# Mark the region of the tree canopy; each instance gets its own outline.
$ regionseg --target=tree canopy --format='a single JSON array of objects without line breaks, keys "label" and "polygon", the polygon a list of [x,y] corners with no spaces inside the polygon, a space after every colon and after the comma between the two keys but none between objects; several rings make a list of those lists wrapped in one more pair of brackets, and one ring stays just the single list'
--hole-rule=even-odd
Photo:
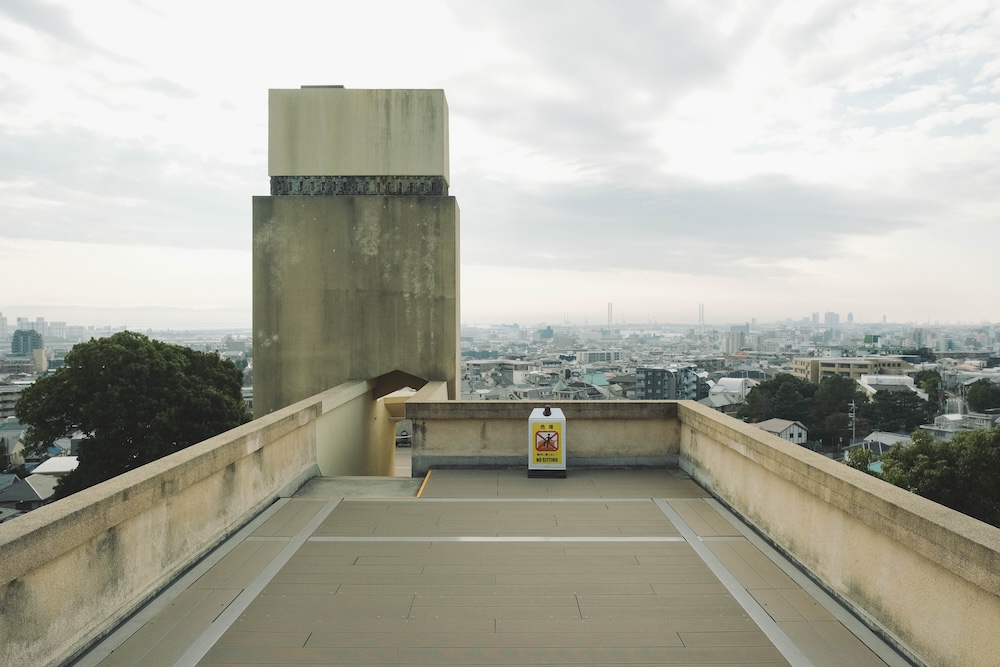
[{"label": "tree canopy", "polygon": [[966,398],[969,409],[975,412],[981,412],[988,409],[1000,407],[1000,385],[994,383],[985,379],[980,379],[970,385],[966,391]]},{"label": "tree canopy", "polygon": [[808,427],[809,413],[812,398],[818,388],[817,385],[785,373],[779,373],[774,378],[760,383],[748,393],[745,405],[741,408],[741,416],[755,422],[778,418],[801,421]]},{"label": "tree canopy", "polygon": [[761,383],[750,391],[739,416],[754,422],[777,418],[799,421],[808,429],[810,440],[828,443],[841,442],[845,443],[849,440],[850,432],[848,412],[850,403],[854,401],[860,407],[867,399],[854,380],[840,376],[825,377],[818,385],[788,374],[778,374],[773,379]]},{"label": "tree canopy", "polygon": [[910,433],[921,425],[933,421],[935,410],[935,405],[921,398],[915,393],[911,391],[893,391],[883,390],[877,392],[869,404],[864,407],[862,413],[866,426],[877,430],[901,433]]},{"label": "tree canopy", "polygon": [[938,370],[920,370],[913,377],[915,385],[927,392],[929,399],[934,400],[938,391],[942,388],[943,380]]},{"label": "tree canopy", "polygon": [[882,458],[882,475],[885,480],[917,494],[1000,528],[1000,428],[959,432],[949,441],[935,441],[927,431],[918,431],[913,434],[911,446],[894,445]]},{"label": "tree canopy", "polygon": [[61,498],[235,427],[251,419],[241,395],[242,374],[231,362],[210,354],[149,339],[141,334],[128,331],[77,345],[66,355],[63,367],[25,389],[15,409],[19,421],[28,425],[25,446],[38,452],[57,439],[79,431],[86,437],[80,448],[78,469],[62,478],[55,492]]}]

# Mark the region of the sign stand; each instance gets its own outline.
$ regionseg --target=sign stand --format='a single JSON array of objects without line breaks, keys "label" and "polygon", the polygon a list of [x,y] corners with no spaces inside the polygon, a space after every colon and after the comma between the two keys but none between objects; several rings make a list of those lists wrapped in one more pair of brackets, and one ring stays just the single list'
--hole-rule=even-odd
[{"label": "sign stand", "polygon": [[528,477],[566,478],[566,421],[561,409],[554,409],[546,406],[532,410],[529,420]]}]

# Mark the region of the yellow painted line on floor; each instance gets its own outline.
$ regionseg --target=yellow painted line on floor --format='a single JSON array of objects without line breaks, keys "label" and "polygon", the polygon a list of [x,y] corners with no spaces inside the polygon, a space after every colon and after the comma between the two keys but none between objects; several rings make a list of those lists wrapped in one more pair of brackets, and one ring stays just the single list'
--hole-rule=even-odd
[{"label": "yellow painted line on floor", "polygon": [[428,470],[428,471],[416,495],[417,498],[420,498],[429,479],[431,474],[432,470]]}]

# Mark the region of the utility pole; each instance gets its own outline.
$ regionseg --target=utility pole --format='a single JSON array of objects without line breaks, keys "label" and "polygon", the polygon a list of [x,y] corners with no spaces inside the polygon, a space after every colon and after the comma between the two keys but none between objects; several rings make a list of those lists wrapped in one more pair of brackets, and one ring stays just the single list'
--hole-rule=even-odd
[{"label": "utility pole", "polygon": [[851,438],[850,445],[854,444],[856,437],[856,405],[853,399],[849,405],[849,425],[851,429]]}]

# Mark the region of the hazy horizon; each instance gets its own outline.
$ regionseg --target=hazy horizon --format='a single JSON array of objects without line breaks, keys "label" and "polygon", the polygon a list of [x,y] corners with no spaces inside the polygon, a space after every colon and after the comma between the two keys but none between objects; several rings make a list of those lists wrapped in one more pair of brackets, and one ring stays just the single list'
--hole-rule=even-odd
[{"label": "hazy horizon", "polygon": [[[194,309],[155,307],[120,307],[91,308],[75,306],[0,306],[0,315],[6,317],[9,330],[16,328],[16,317],[26,317],[33,322],[40,316],[47,322],[64,322],[69,325],[92,327],[126,327],[132,330],[252,330],[252,314],[241,309]],[[592,317],[585,315],[575,319],[550,314],[546,317],[495,317],[472,321],[464,317],[460,323],[463,327],[508,325],[515,324],[525,328],[535,328],[541,326],[581,326],[602,327],[607,325],[606,311],[603,318],[596,314]],[[632,319],[625,315],[613,317],[613,327],[620,327],[660,325],[698,327],[697,314],[689,319],[666,320],[662,319],[652,320]],[[992,326],[993,322],[984,321],[972,322],[895,322],[887,320],[884,326]],[[804,313],[798,316],[792,315],[772,320],[756,318],[758,326],[800,324],[812,314]],[[705,327],[720,327],[749,323],[755,318],[746,320],[719,318],[711,318],[706,314]],[[883,326],[883,321],[860,321],[855,317],[853,327]],[[839,313],[841,328],[848,327],[847,313]],[[824,311],[820,311],[819,327],[823,327]]]}]

